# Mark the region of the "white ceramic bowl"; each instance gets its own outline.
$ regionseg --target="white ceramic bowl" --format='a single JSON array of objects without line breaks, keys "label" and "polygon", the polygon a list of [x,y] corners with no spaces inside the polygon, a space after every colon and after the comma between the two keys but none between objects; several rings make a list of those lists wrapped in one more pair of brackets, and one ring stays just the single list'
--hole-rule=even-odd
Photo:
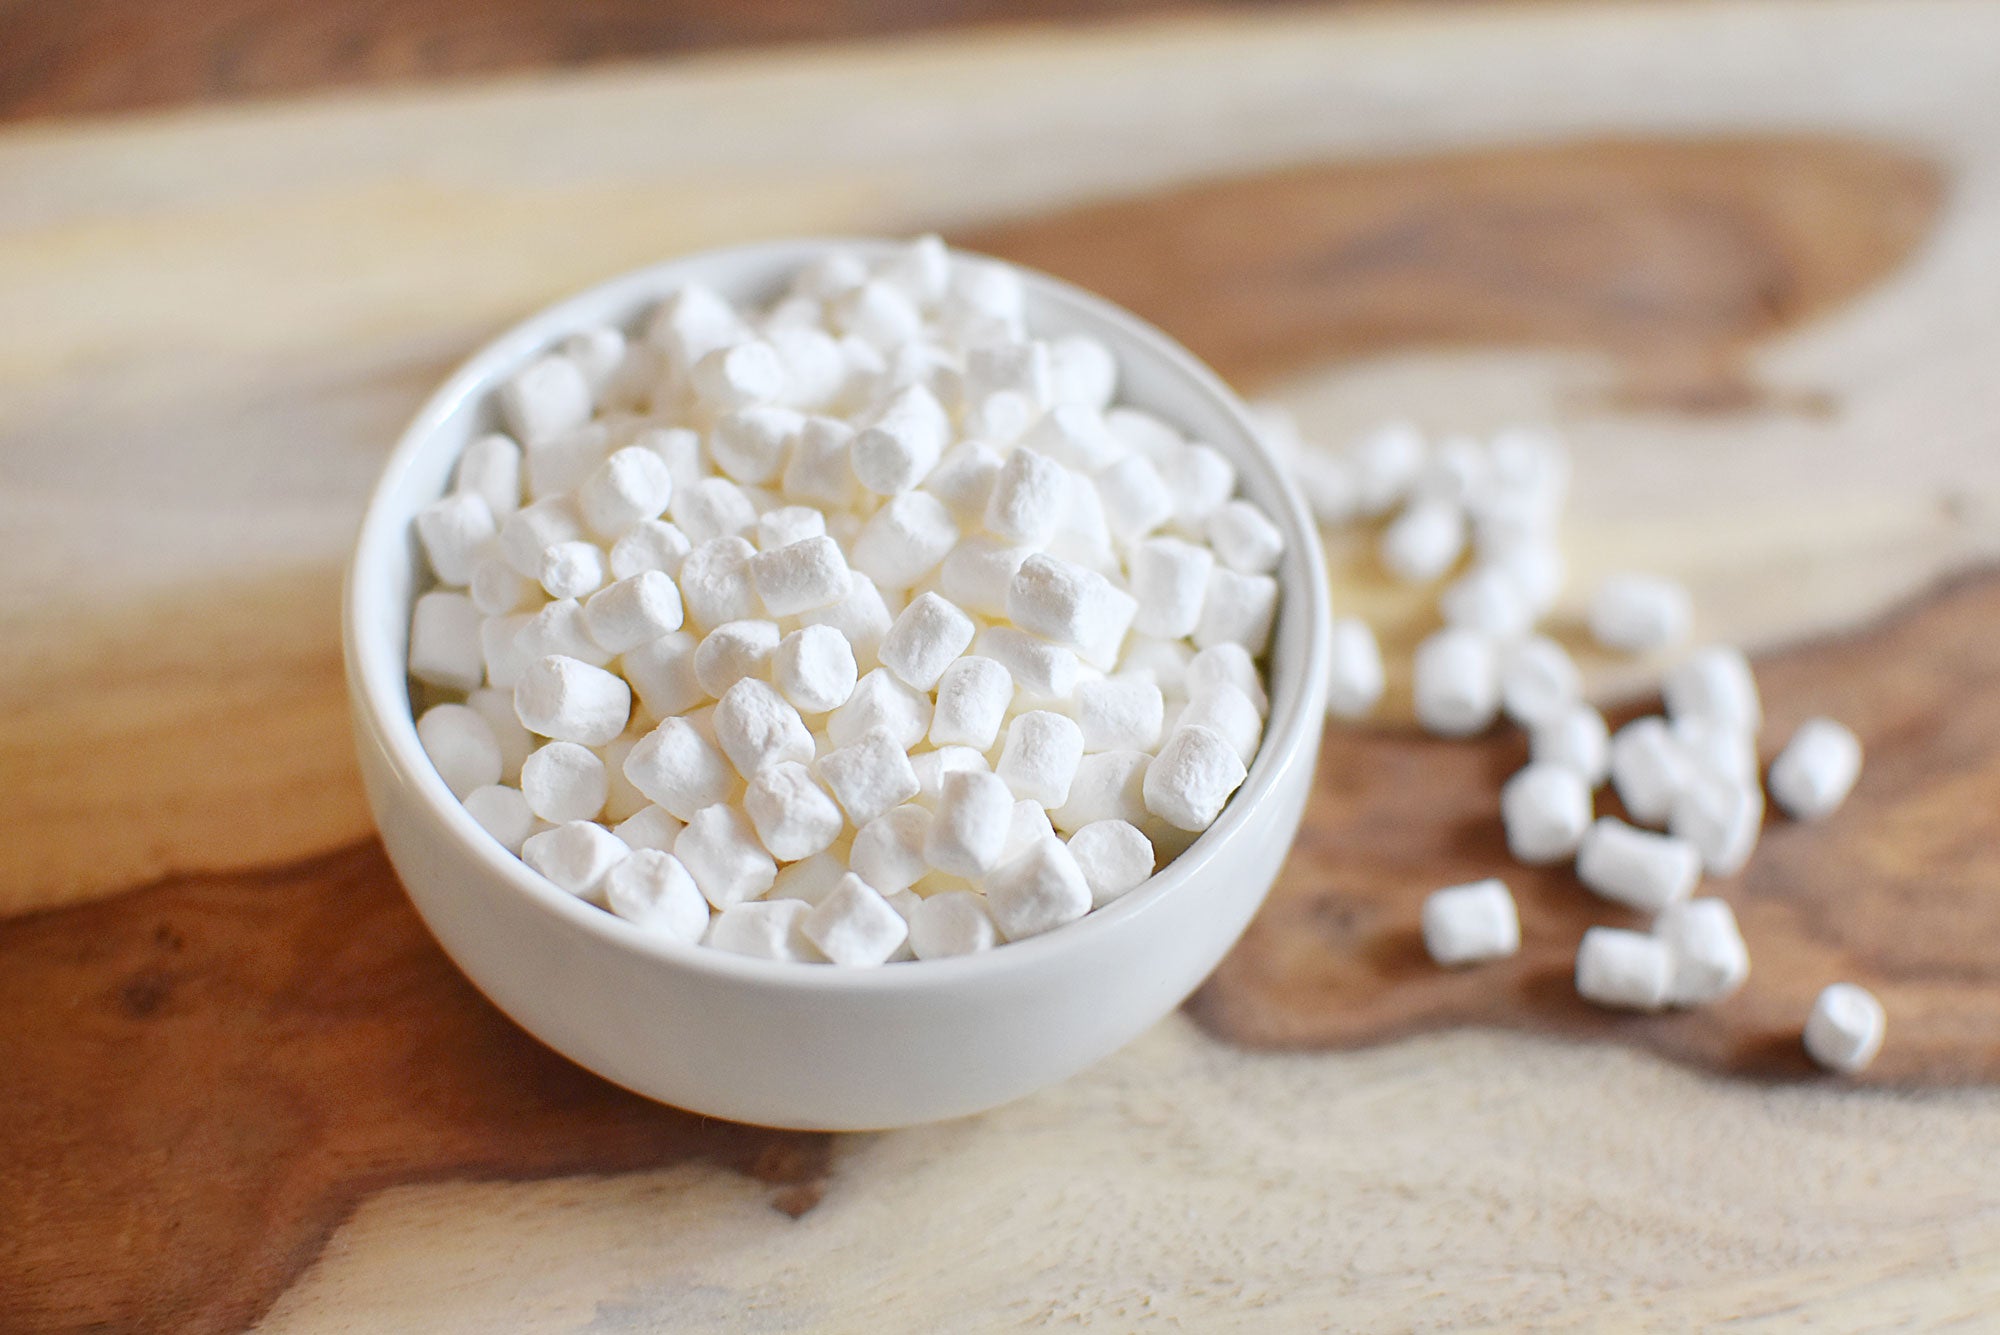
[{"label": "white ceramic bowl", "polygon": [[1318,536],[1295,489],[1259,441],[1238,400],[1190,353],[1129,313],[1047,276],[1026,274],[1030,327],[1043,337],[1080,330],[1103,340],[1119,358],[1122,401],[1150,410],[1224,451],[1240,469],[1242,491],[1271,514],[1285,536],[1280,605],[1269,666],[1272,708],[1263,748],[1216,824],[1143,887],[1072,925],[980,955],[859,970],[754,959],[658,939],[554,887],[485,835],[441,781],[417,741],[405,668],[407,625],[423,567],[410,531],[413,514],[440,494],[465,442],[490,427],[489,391],[510,371],[568,332],[605,323],[629,327],[682,283],[700,280],[739,302],[768,299],[800,264],[835,244],[878,253],[885,243],[822,239],[776,242],[690,255],[611,280],[528,319],[479,351],[423,407],[391,456],[366,513],[344,595],[344,647],[351,706],[366,790],[390,858],[427,925],[454,961],[495,1004],[543,1042],[608,1079],[656,1099],[709,1115],[775,1126],[820,1129],[884,1128],[978,1112],[1062,1079],[1116,1050],[1169,1013],[1209,974],[1251,920],[1288,854],[1309,792],[1322,728],[1329,654],[1327,589]]}]

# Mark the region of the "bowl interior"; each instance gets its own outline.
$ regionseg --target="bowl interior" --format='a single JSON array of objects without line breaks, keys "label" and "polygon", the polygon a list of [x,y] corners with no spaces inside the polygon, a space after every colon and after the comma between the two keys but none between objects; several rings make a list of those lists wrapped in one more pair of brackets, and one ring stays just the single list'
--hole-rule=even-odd
[{"label": "bowl interior", "polygon": [[1239,469],[1239,488],[1277,522],[1287,546],[1278,571],[1281,599],[1265,671],[1272,704],[1265,739],[1245,781],[1211,828],[1141,888],[1061,929],[977,955],[858,971],[761,960],[659,939],[554,887],[493,841],[444,786],[417,740],[405,667],[410,608],[426,577],[411,523],[416,512],[442,493],[464,444],[495,427],[490,391],[512,370],[570,332],[606,324],[635,332],[655,303],[689,282],[703,282],[740,304],[770,300],[799,266],[834,246],[878,254],[891,244],[874,240],[820,239],[768,243],[690,255],[617,277],[530,317],[475,353],[426,403],[393,451],[367,509],[346,585],[343,636],[356,719],[390,756],[408,799],[421,805],[492,874],[479,892],[517,894],[630,950],[657,956],[665,964],[755,978],[798,988],[912,989],[1065,951],[1144,913],[1170,896],[1197,893],[1211,867],[1226,872],[1228,843],[1246,811],[1271,791],[1288,767],[1312,763],[1324,718],[1329,620],[1326,575],[1316,529],[1294,484],[1261,441],[1236,397],[1194,356],[1139,318],[1062,281],[1025,269],[1029,326],[1040,338],[1083,332],[1104,341],[1118,359],[1121,403],[1145,409],[1223,451]]}]

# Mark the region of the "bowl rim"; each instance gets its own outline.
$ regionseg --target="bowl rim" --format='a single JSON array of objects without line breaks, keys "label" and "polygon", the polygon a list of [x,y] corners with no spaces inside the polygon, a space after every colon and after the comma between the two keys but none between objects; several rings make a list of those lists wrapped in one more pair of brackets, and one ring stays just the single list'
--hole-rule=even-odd
[{"label": "bowl rim", "polygon": [[408,791],[418,795],[427,817],[496,879],[562,923],[620,949],[721,980],[817,991],[903,993],[1031,971],[1042,963],[1084,951],[1138,919],[1158,916],[1164,902],[1185,896],[1249,819],[1247,812],[1278,789],[1282,773],[1316,755],[1331,659],[1329,583],[1318,532],[1298,485],[1258,431],[1242,402],[1207,364],[1154,325],[1106,298],[1031,267],[954,246],[952,253],[1009,265],[1041,305],[1061,307],[1108,328],[1136,350],[1167,366],[1213,403],[1240,438],[1228,444],[1209,441],[1238,464],[1247,449],[1276,481],[1274,513],[1287,544],[1277,572],[1283,600],[1306,621],[1296,677],[1279,690],[1272,657],[1271,708],[1262,744],[1243,783],[1208,830],[1136,890],[1055,930],[975,954],[862,969],[756,958],[658,936],[553,885],[492,838],[448,789],[420,746],[406,676],[373,667],[388,654],[363,654],[394,620],[408,621],[408,608],[388,618],[386,585],[367,578],[384,550],[408,543],[408,517],[392,517],[391,496],[448,418],[467,400],[490,391],[500,377],[564,335],[596,321],[581,318],[604,304],[654,302],[699,277],[703,265],[802,262],[836,248],[879,257],[900,244],[880,237],[814,236],[776,239],[692,251],[616,275],[538,309],[479,346],[430,394],[398,439],[370,492],[342,589],[343,663],[352,703]]}]

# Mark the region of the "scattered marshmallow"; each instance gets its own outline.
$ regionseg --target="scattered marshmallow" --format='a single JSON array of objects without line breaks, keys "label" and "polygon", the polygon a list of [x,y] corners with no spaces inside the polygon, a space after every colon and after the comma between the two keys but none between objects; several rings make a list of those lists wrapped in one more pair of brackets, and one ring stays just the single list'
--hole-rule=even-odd
[{"label": "scattered marshmallow", "polygon": [[1843,803],[1859,778],[1863,749],[1857,736],[1846,726],[1826,717],[1813,717],[1802,723],[1770,768],[1768,779],[1772,796],[1789,815],[1800,821],[1816,821],[1829,815]]},{"label": "scattered marshmallow", "polygon": [[1566,766],[1532,763],[1517,772],[1502,786],[1501,808],[1510,854],[1525,865],[1541,865],[1560,861],[1574,854],[1592,820],[1591,791],[1582,777]]},{"label": "scattered marshmallow", "polygon": [[1593,790],[1603,785],[1609,776],[1610,740],[1607,726],[1600,712],[1586,704],[1573,704],[1532,729],[1530,736],[1530,756],[1533,763],[1560,765],[1571,769]]},{"label": "scattered marshmallow", "polygon": [[1422,909],[1422,934],[1427,952],[1439,965],[1454,966],[1513,956],[1520,947],[1520,928],[1517,907],[1505,883],[1493,878],[1440,889],[1427,896]]},{"label": "scattered marshmallow", "polygon": [[1663,717],[1646,716],[1624,726],[1611,739],[1609,753],[1610,778],[1632,819],[1644,825],[1663,826],[1669,821],[1675,800],[1691,778],[1691,768],[1684,748]]},{"label": "scattered marshmallow", "polygon": [[1576,956],[1575,983],[1581,998],[1606,1008],[1656,1012],[1668,1003],[1673,976],[1673,960],[1668,944],[1644,932],[1599,926],[1586,929]]},{"label": "scattered marshmallow", "polygon": [[1880,1001],[1863,987],[1848,983],[1836,983],[1825,988],[1816,999],[1804,1028],[1803,1041],[1808,1055],[1821,1066],[1841,1074],[1855,1074],[1867,1067],[1880,1050],[1885,1030],[1885,1013]]},{"label": "scattered marshmallow", "polygon": [[1590,603],[1588,618],[1592,636],[1605,648],[1637,655],[1673,646],[1687,638],[1692,622],[1692,603],[1685,586],[1661,577],[1641,574],[1618,574],[1603,579]]},{"label": "scattered marshmallow", "polygon": [[1747,979],[1751,962],[1732,909],[1720,898],[1701,898],[1668,905],[1653,922],[1653,935],[1667,945],[1673,964],[1667,999],[1672,1006],[1698,1006],[1716,1003],[1737,991]]},{"label": "scattered marshmallow", "polygon": [[1600,896],[1642,912],[1657,914],[1676,902],[1687,899],[1701,876],[1701,853],[1685,840],[1635,828],[1613,817],[1600,817],[1584,833],[1579,844],[1576,869],[1579,880]]},{"label": "scattered marshmallow", "polygon": [[1676,721],[1699,719],[1754,736],[1762,721],[1760,697],[1751,666],[1741,651],[1732,646],[1716,645],[1699,649],[1667,671],[1663,679],[1662,691],[1668,715]]},{"label": "scattered marshmallow", "polygon": [[1496,656],[1491,642],[1482,634],[1461,628],[1445,628],[1421,641],[1414,657],[1413,688],[1417,720],[1428,732],[1447,737],[1474,736],[1490,726],[1498,712],[1500,691]]}]

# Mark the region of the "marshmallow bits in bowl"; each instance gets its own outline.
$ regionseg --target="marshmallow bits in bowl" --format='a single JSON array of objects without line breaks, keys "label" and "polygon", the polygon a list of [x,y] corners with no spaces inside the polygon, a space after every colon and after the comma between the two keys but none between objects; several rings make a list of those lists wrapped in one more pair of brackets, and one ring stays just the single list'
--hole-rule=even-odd
[{"label": "marshmallow bits in bowl", "polygon": [[890,1126],[978,1110],[1060,1078],[1119,1046],[1180,1002],[1232,945],[1274,879],[1304,809],[1324,711],[1328,620],[1322,558],[1303,507],[1232,396],[1186,352],[1127,314],[1058,282],[924,239],[914,243],[788,241],[692,256],[615,280],[533,318],[472,358],[423,410],[393,456],[366,518],[346,596],[348,672],[367,787],[391,858],[440,943],[498,1005],[551,1045],[628,1087],[701,1112],[784,1126]]}]

